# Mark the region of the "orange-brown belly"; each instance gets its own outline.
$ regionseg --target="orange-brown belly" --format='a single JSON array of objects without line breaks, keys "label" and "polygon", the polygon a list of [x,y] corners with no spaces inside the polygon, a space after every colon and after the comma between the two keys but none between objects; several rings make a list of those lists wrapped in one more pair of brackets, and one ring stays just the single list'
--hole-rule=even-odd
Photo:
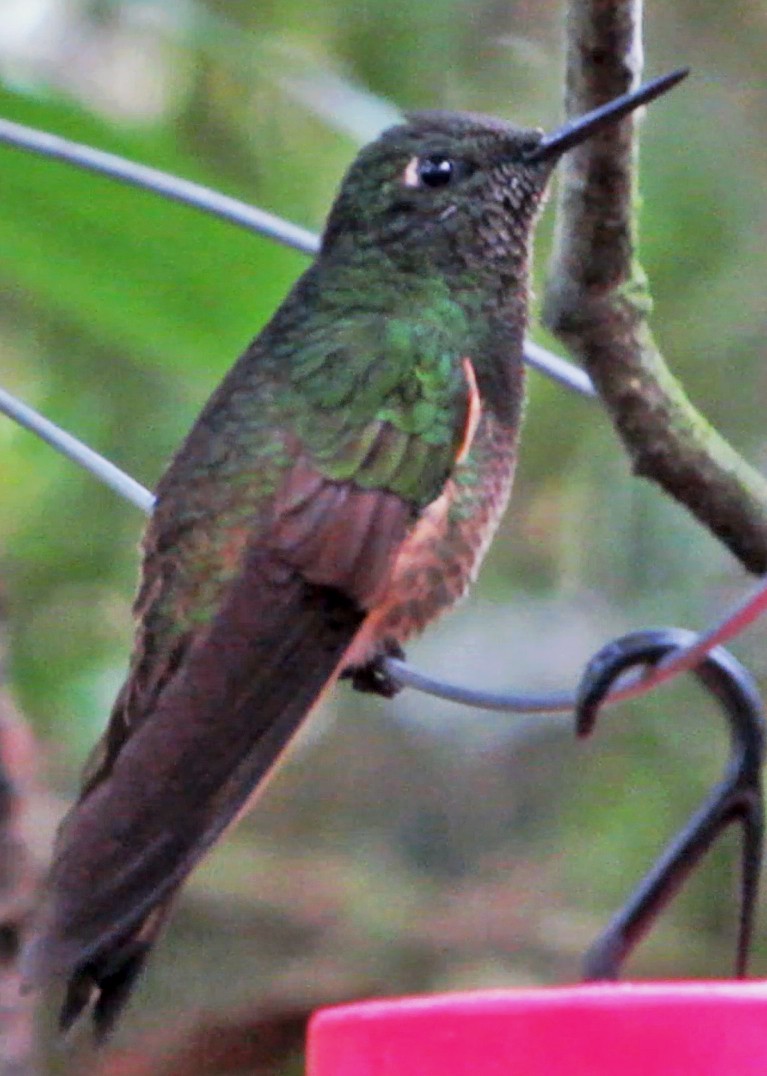
[{"label": "orange-brown belly", "polygon": [[503,426],[490,414],[480,420],[469,455],[455,470],[442,495],[428,506],[396,557],[388,583],[380,600],[368,618],[344,662],[345,666],[363,664],[376,656],[387,642],[403,643],[463,597],[475,577],[509,498],[516,460],[516,430]]}]

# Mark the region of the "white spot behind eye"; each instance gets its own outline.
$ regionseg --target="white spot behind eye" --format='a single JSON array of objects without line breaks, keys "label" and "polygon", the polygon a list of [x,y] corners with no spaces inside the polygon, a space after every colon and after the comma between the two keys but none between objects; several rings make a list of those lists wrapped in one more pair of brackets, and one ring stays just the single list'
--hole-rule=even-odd
[{"label": "white spot behind eye", "polygon": [[419,173],[419,164],[420,162],[418,157],[412,157],[402,173],[402,182],[404,186],[414,188],[422,185]]}]

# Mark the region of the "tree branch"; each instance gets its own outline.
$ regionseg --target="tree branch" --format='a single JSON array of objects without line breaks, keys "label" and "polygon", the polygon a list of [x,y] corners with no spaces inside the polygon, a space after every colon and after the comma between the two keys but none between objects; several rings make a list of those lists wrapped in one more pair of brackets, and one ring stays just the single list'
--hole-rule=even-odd
[{"label": "tree branch", "polygon": [[[567,154],[561,170],[555,246],[544,305],[543,321],[587,368],[629,453],[635,473],[656,482],[711,530],[752,573],[767,572],[767,481],[736,453],[693,406],[657,350],[646,320],[651,305],[645,277],[635,258],[636,189],[634,180],[637,151],[631,117]],[[568,116],[579,115],[620,94],[639,81],[642,61],[641,0],[572,0],[569,7],[566,106]]]}]

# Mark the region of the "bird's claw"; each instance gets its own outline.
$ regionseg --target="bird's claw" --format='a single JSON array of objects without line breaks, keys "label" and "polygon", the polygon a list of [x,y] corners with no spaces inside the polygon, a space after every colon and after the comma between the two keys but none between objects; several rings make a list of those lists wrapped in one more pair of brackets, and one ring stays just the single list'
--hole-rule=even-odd
[{"label": "bird's claw", "polygon": [[364,665],[350,668],[341,673],[341,678],[350,679],[355,690],[367,693],[373,693],[388,699],[395,697],[402,689],[402,685],[390,675],[385,666],[385,659],[391,657],[401,660],[405,660],[405,654],[400,645],[389,641],[384,647],[382,653]]}]

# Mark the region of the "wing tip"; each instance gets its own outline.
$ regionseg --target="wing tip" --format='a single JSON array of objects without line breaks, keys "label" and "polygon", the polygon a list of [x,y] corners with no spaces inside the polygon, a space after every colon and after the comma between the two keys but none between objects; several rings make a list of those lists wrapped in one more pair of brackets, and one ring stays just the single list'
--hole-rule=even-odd
[{"label": "wing tip", "polygon": [[58,1034],[66,1036],[86,1013],[91,1019],[94,1041],[98,1046],[108,1038],[125,1006],[148,957],[154,938],[135,937],[103,948],[96,954],[84,954],[80,945],[53,937],[53,932],[40,931],[26,946],[20,958],[20,967],[24,992],[43,990],[49,999],[44,1002],[55,1015],[55,1023]]}]

